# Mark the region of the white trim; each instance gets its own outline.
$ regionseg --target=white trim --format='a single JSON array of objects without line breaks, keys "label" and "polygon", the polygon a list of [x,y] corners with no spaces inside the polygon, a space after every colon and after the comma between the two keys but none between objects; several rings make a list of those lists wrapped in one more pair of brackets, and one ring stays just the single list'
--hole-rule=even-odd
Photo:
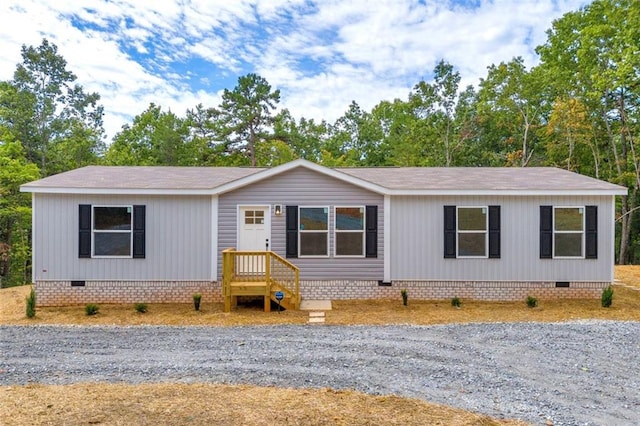
[{"label": "white trim", "polygon": [[[616,251],[615,242],[615,213],[616,209],[615,196],[611,196],[611,218],[609,221],[611,227],[609,236],[608,241],[610,241],[611,249],[610,275],[610,281],[613,283],[615,279],[615,249]],[[597,240],[600,241],[600,236]]]},{"label": "white trim", "polygon": [[[91,205],[91,259],[133,259],[133,236],[134,212],[133,205],[117,205],[105,204],[107,205],[98,204],[96,205]],[[130,230],[97,230],[98,234],[121,234],[130,233],[129,243],[130,255],[126,256],[120,255],[95,255],[95,236],[96,232],[94,219],[96,218],[94,214],[95,208],[126,208],[130,209]]]},{"label": "white trim", "polygon": [[[333,237],[333,257],[338,258],[366,258],[366,205],[343,205],[335,206],[334,204],[333,209],[334,216]],[[362,233],[362,254],[356,255],[337,255],[337,233]],[[362,224],[363,226],[361,230],[337,230],[337,208],[343,208],[362,209]]]},{"label": "white trim", "polygon": [[391,198],[388,194],[384,196],[383,227],[383,263],[384,267],[383,280],[385,282],[391,282],[391,255],[390,251],[391,247]]},{"label": "white trim", "polygon": [[[601,190],[579,189],[572,190],[562,189],[536,190],[498,189],[468,190],[464,189],[389,189],[372,184],[364,185],[339,178],[348,175],[333,171],[341,176],[332,176],[382,195],[405,196],[486,196],[490,195],[501,196],[605,196],[628,195],[628,191],[621,189]],[[237,181],[212,189],[158,189],[136,188],[77,188],[55,187],[38,187],[20,186],[20,192],[43,193],[78,194],[105,195],[216,195],[237,189],[268,177],[260,172],[242,179],[254,178],[253,180],[241,183]],[[231,183],[237,185],[232,187]],[[260,179],[255,178],[259,175]]]},{"label": "white trim", "polygon": [[384,193],[395,196],[418,196],[422,195],[445,196],[456,196],[460,195],[481,196],[578,196],[599,196],[622,195],[627,195],[627,191],[614,189],[608,190],[572,189],[574,190],[564,189],[550,189],[546,190],[536,189],[528,190],[508,189],[504,190],[500,189],[485,189],[481,190],[459,189],[418,189],[414,190],[408,189],[392,189]]},{"label": "white trim", "polygon": [[[488,237],[489,217],[489,210],[488,206],[456,206],[456,258],[463,259],[488,259],[489,249]],[[460,255],[459,242],[459,233],[466,234],[477,234],[484,233],[485,239],[484,238],[485,246],[485,255],[481,256]],[[460,230],[459,227],[460,214],[459,213],[460,209],[484,209],[485,219],[485,230]]]},{"label": "white trim", "polygon": [[211,251],[211,270],[210,281],[217,281],[218,265],[218,255],[219,251],[218,242],[218,196],[214,194],[211,198],[211,239],[210,243]]},{"label": "white trim", "polygon": [[[586,218],[586,206],[557,206],[553,205],[552,210],[552,257],[553,259],[572,260],[576,260],[585,259],[585,240],[586,234],[585,230]],[[556,231],[555,227],[556,215],[555,216],[556,209],[581,209],[582,213],[582,230],[580,231],[581,235],[581,256],[556,256],[555,251],[556,246],[555,242],[556,238],[556,234],[578,234],[579,231]]]},{"label": "white trim", "polygon": [[32,207],[31,217],[31,221],[32,229],[31,227],[32,235],[31,242],[32,256],[32,265],[31,263],[32,271],[32,283],[34,284],[36,281],[36,275],[37,269],[35,248],[36,250],[36,220],[35,197],[35,193],[32,193],[31,201]]},{"label": "white trim", "polygon": [[78,188],[56,187],[35,187],[23,186],[20,188],[21,192],[44,193],[77,194],[106,195],[213,195],[217,192],[212,189],[159,189],[137,188]]},{"label": "white trim", "polygon": [[[331,254],[330,251],[331,243],[330,245],[331,217],[331,210],[330,206],[326,205],[321,206],[313,205],[298,205],[298,227],[297,231],[298,245],[298,258],[329,258]],[[318,230],[304,230],[300,229],[301,223],[301,215],[300,211],[304,208],[306,209],[317,208],[327,209],[327,227],[326,231]],[[304,233],[315,233],[326,232],[327,238],[326,255],[302,255],[301,253],[302,249],[301,245],[301,235]]]}]

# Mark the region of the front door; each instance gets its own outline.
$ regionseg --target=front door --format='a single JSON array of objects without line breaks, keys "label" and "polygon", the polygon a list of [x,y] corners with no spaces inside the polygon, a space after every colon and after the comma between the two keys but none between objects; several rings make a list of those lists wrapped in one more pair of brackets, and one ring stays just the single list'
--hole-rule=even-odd
[{"label": "front door", "polygon": [[[270,224],[269,216],[270,206],[242,206],[239,208],[238,227],[238,242],[237,247],[238,251],[262,251],[269,250]],[[237,265],[237,270],[247,273],[264,272],[264,256],[260,255],[247,257],[241,265]]]}]

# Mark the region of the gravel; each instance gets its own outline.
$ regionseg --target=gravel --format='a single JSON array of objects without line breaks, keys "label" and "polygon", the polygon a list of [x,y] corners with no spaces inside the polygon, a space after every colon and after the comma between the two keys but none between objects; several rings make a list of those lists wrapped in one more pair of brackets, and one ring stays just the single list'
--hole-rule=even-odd
[{"label": "gravel", "polygon": [[598,321],[579,321],[564,323],[497,323],[431,326],[270,326],[217,328],[213,327],[115,326],[0,326],[0,385],[20,385],[29,383],[62,384],[81,382],[125,382],[134,384],[156,382],[199,382],[296,387],[330,387],[336,389],[353,389],[375,395],[395,394],[458,407],[504,418],[517,418],[537,424],[551,421],[555,425],[640,424],[640,322]]}]

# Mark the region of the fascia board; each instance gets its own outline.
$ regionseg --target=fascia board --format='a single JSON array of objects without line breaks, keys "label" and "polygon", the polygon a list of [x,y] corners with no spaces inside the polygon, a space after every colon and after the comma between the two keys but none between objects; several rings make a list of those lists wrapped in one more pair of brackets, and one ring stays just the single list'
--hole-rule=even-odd
[{"label": "fascia board", "polygon": [[627,191],[623,189],[619,190],[590,190],[586,189],[580,190],[487,190],[466,190],[462,189],[458,190],[391,190],[387,192],[394,196],[454,196],[464,195],[469,196],[572,196],[576,195],[581,196],[599,196],[628,195]]},{"label": "fascia board", "polygon": [[20,192],[40,193],[63,194],[77,194],[110,195],[210,195],[214,192],[210,189],[165,189],[115,188],[75,188],[53,187],[21,187]]}]

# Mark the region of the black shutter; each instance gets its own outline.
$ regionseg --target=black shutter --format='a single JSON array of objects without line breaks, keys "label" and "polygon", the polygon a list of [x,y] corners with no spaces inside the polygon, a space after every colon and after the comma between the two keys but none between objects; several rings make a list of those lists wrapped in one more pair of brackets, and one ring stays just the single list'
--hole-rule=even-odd
[{"label": "black shutter", "polygon": [[552,210],[552,206],[540,206],[540,259],[548,259],[552,258],[553,232]]},{"label": "black shutter", "polygon": [[488,231],[489,243],[489,258],[500,258],[501,254],[500,252],[501,250],[500,229],[501,225],[500,206],[489,206],[489,227]]},{"label": "black shutter", "polygon": [[91,256],[91,205],[80,204],[79,207],[79,258],[90,258]]},{"label": "black shutter", "polygon": [[444,258],[456,258],[456,206],[444,206]]},{"label": "black shutter", "polygon": [[585,224],[585,257],[588,259],[597,259],[597,206],[586,206],[585,211],[586,211]]},{"label": "black shutter", "polygon": [[146,218],[145,220],[146,207],[143,205],[133,205],[133,258],[145,258],[145,226]]},{"label": "black shutter", "polygon": [[378,232],[378,206],[374,205],[367,205],[366,208],[366,238],[365,236],[366,244],[366,258],[377,258]]},{"label": "black shutter", "polygon": [[292,206],[286,205],[286,258],[298,258],[298,206]]}]

